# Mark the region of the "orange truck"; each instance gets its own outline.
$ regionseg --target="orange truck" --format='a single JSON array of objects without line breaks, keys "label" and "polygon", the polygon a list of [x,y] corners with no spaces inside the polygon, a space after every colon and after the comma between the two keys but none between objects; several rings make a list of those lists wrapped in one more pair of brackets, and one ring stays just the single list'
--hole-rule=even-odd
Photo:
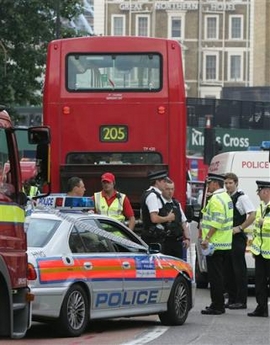
[{"label": "orange truck", "polygon": [[1,169],[0,188],[0,338],[22,338],[25,334],[31,323],[31,303],[33,296],[28,286],[28,272],[27,247],[26,234],[24,225],[25,215],[25,208],[27,201],[27,197],[22,191],[22,178],[20,162],[20,149],[18,146],[16,133],[21,132],[32,146],[36,153],[36,158],[35,162],[38,173],[36,177],[40,184],[45,186],[49,180],[49,149],[50,135],[49,128],[44,126],[27,128],[13,127],[10,117],[3,106],[0,106],[0,165]]}]

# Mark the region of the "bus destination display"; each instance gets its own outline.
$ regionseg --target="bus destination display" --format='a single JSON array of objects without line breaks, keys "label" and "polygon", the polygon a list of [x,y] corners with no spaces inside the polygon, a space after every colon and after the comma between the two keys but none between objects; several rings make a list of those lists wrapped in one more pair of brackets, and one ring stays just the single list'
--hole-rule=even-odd
[{"label": "bus destination display", "polygon": [[128,139],[128,127],[124,125],[104,125],[100,126],[100,141],[103,142],[126,142]]}]

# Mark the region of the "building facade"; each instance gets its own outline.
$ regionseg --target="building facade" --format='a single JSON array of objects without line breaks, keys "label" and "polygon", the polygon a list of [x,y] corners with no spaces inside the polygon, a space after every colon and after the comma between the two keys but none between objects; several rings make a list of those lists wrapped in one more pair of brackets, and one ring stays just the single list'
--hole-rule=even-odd
[{"label": "building facade", "polygon": [[220,98],[223,87],[242,86],[270,86],[270,0],[142,0],[94,0],[94,30],[96,35],[122,35],[170,38],[176,39],[182,45],[182,55],[185,75],[187,96],[205,98]]}]

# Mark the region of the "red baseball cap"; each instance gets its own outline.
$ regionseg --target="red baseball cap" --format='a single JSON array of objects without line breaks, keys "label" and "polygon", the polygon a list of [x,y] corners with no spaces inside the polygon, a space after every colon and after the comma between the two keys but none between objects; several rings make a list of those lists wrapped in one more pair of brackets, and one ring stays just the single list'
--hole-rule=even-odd
[{"label": "red baseball cap", "polygon": [[106,181],[112,183],[116,182],[115,181],[115,177],[112,173],[106,172],[108,173],[104,173],[101,177],[101,182]]}]

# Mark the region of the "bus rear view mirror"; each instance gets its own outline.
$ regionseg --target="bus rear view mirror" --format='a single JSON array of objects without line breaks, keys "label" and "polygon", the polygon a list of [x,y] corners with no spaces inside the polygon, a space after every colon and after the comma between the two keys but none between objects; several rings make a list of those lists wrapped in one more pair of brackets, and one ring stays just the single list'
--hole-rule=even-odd
[{"label": "bus rear view mirror", "polygon": [[32,127],[28,129],[28,140],[30,144],[49,144],[50,142],[50,131],[48,127]]}]

